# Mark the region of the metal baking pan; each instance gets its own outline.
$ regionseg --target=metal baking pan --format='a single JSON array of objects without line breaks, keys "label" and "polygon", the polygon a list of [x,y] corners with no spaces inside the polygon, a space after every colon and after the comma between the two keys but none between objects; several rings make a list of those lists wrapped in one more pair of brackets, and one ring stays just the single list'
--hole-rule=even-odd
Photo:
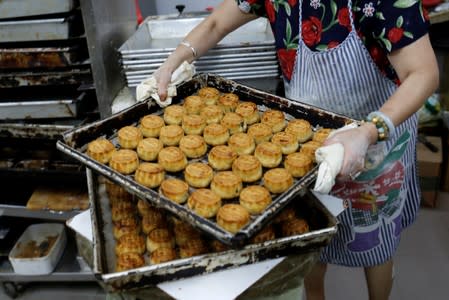
[{"label": "metal baking pan", "polygon": [[75,7],[75,0],[2,0],[0,3],[0,19],[22,17],[41,15],[59,13],[68,12]]},{"label": "metal baking pan", "polygon": [[0,88],[14,88],[26,86],[72,85],[88,84],[93,82],[90,66],[86,65],[75,69],[61,70],[53,70],[49,71],[44,69],[39,69],[34,71],[30,70],[26,70],[18,72],[6,72],[0,73]]},{"label": "metal baking pan", "polygon": [[231,250],[206,254],[182,259],[178,259],[155,265],[148,265],[143,267],[121,272],[115,272],[115,243],[112,231],[112,225],[109,200],[105,188],[104,178],[88,169],[87,174],[94,246],[93,253],[93,271],[95,276],[104,289],[111,292],[142,288],[164,282],[227,269],[262,261],[267,259],[294,254],[310,252],[317,252],[323,247],[327,245],[337,230],[337,220],[310,192],[293,203],[298,216],[307,220],[310,228],[309,232],[303,234],[285,237],[279,237],[273,240],[257,244],[251,244],[237,250]]},{"label": "metal baking pan", "polygon": [[[199,216],[187,207],[173,202],[162,196],[157,191],[145,187],[136,183],[131,176],[125,176],[115,171],[106,165],[97,162],[86,155],[85,151],[88,143],[94,139],[103,136],[113,139],[117,130],[126,125],[135,124],[142,117],[148,114],[162,113],[161,109],[153,105],[149,108],[147,102],[140,102],[121,112],[106,119],[75,129],[64,134],[64,142],[58,141],[57,148],[72,157],[78,160],[89,168],[105,176],[113,182],[122,186],[130,192],[144,199],[175,214],[182,219],[229,245],[237,247],[243,244],[295,197],[305,193],[307,188],[316,178],[316,167],[303,177],[297,180],[290,189],[278,196],[274,197],[273,201],[262,214],[254,217],[250,223],[235,234],[230,233],[219,226],[213,221]],[[173,99],[173,103],[179,103],[184,97],[194,94],[200,88],[206,86],[216,87],[223,92],[232,92],[238,95],[242,101],[249,100],[256,102],[260,107],[280,109],[290,116],[309,120],[312,125],[330,128],[339,128],[354,120],[321,109],[266,93],[211,74],[197,74],[192,80],[180,85],[177,90],[178,96]]]}]

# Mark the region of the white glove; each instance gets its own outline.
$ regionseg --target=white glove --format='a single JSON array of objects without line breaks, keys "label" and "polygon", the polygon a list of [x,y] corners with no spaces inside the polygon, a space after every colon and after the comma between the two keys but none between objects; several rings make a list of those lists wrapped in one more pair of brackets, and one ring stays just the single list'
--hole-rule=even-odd
[{"label": "white glove", "polygon": [[195,72],[194,66],[185,61],[172,73],[171,80],[167,88],[167,96],[165,101],[161,101],[158,92],[157,80],[153,74],[148,78],[143,81],[137,86],[136,91],[136,97],[137,101],[141,101],[145,100],[149,98],[153,98],[160,107],[165,107],[171,104],[172,98],[177,95],[176,86],[177,85],[185,81],[191,80]]}]

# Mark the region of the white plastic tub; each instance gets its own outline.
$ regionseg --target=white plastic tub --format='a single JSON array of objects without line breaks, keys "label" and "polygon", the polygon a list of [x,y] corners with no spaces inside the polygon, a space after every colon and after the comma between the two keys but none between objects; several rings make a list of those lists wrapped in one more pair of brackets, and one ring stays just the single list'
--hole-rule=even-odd
[{"label": "white plastic tub", "polygon": [[[66,245],[66,236],[64,224],[50,223],[43,223],[39,224],[30,225],[23,233],[9,254],[9,259],[16,274],[33,275],[43,275],[52,273],[61,257]],[[48,254],[44,256],[27,258],[27,257],[18,258],[18,257],[26,246],[32,241],[39,245],[48,241],[49,237],[53,237],[56,236],[56,240],[49,250]]]}]

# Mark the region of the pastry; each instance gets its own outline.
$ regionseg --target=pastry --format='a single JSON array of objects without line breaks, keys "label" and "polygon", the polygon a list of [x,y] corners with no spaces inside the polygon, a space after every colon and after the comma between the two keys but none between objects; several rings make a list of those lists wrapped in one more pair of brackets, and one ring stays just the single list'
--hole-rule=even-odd
[{"label": "pastry", "polygon": [[198,90],[198,94],[203,100],[206,105],[212,105],[216,104],[220,95],[220,91],[215,88],[211,87],[204,87]]},{"label": "pastry", "polygon": [[173,248],[162,247],[157,249],[150,254],[150,263],[153,264],[158,264],[177,259],[177,255],[176,252],[174,248]]},{"label": "pastry", "polygon": [[187,163],[187,159],[185,155],[179,148],[175,147],[166,147],[161,150],[158,156],[158,162],[166,171],[171,172],[176,172],[181,171],[186,167]]},{"label": "pastry", "polygon": [[192,135],[201,135],[206,125],[206,121],[205,120],[202,116],[198,115],[184,115],[182,121],[182,129],[184,130],[185,134]]},{"label": "pastry", "polygon": [[151,161],[156,160],[158,155],[160,151],[163,147],[163,143],[158,139],[149,137],[151,138],[146,138],[142,140],[138,143],[137,149],[137,153],[140,159],[147,161]]},{"label": "pastry", "polygon": [[283,112],[278,110],[271,109],[266,111],[262,114],[261,121],[262,123],[266,124],[271,128],[273,133],[276,133],[281,131],[285,128],[287,123],[285,119],[285,116]]},{"label": "pastry", "polygon": [[281,211],[276,217],[274,220],[274,223],[282,223],[296,218],[296,212],[294,208],[290,205],[281,210]]},{"label": "pastry", "polygon": [[231,171],[223,171],[215,174],[212,179],[210,189],[223,199],[231,199],[239,196],[242,189],[242,181],[240,177]]},{"label": "pastry", "polygon": [[106,191],[112,206],[113,203],[122,202],[132,202],[133,200],[133,195],[125,190],[123,187],[114,183],[109,180],[108,179],[105,183]]},{"label": "pastry", "polygon": [[202,136],[196,135],[186,135],[180,140],[179,147],[188,158],[198,158],[206,154],[207,150],[207,145]]},{"label": "pastry", "polygon": [[295,135],[299,143],[303,143],[310,139],[312,137],[313,133],[311,125],[307,120],[301,119],[294,119],[289,121],[287,126],[285,130],[287,132]]},{"label": "pastry", "polygon": [[120,272],[124,271],[141,267],[145,265],[145,261],[144,257],[140,254],[134,253],[124,253],[119,255],[118,254],[116,261],[116,267],[115,272]]},{"label": "pastry", "polygon": [[138,234],[140,231],[139,223],[135,217],[133,218],[126,218],[114,223],[113,230],[113,234],[115,239],[120,239],[123,235],[130,234]]},{"label": "pastry", "polygon": [[185,114],[185,110],[183,106],[179,105],[170,105],[164,109],[164,113],[163,118],[166,124],[169,125],[181,125],[183,115]]},{"label": "pastry", "polygon": [[165,173],[164,168],[160,165],[156,163],[149,163],[141,163],[137,169],[134,176],[135,181],[142,185],[150,188],[154,188],[159,186],[165,177]]},{"label": "pastry", "polygon": [[275,133],[271,139],[271,142],[280,146],[284,155],[290,154],[296,152],[299,146],[298,140],[297,140],[296,136],[290,133],[283,131],[281,132]]},{"label": "pastry", "polygon": [[273,227],[271,224],[264,227],[264,228],[251,239],[251,242],[255,244],[261,243],[275,239],[275,232]]},{"label": "pastry", "polygon": [[148,213],[143,216],[142,221],[142,230],[145,234],[149,234],[152,231],[158,228],[167,228],[167,224],[164,216],[161,212],[157,211],[153,211]]},{"label": "pastry", "polygon": [[182,246],[188,243],[190,240],[199,239],[201,238],[200,232],[188,224],[184,222],[181,223],[181,224],[174,226],[175,241],[178,246]]},{"label": "pastry", "polygon": [[179,142],[184,135],[184,131],[181,126],[177,125],[168,125],[161,128],[159,139],[165,146],[175,146],[179,144]]},{"label": "pastry", "polygon": [[288,236],[304,234],[304,233],[309,232],[309,227],[307,221],[303,219],[299,218],[294,218],[292,219],[282,223],[281,227],[282,235],[284,236]]},{"label": "pastry", "polygon": [[259,214],[264,211],[267,206],[272,202],[272,198],[270,192],[265,188],[261,186],[255,185],[251,185],[253,186],[248,186],[243,189],[240,194],[239,199],[239,203],[246,209],[247,209],[250,214]]},{"label": "pastry", "polygon": [[258,180],[262,177],[262,172],[263,172],[261,163],[258,159],[251,155],[242,155],[235,159],[232,165],[232,171],[241,178],[243,182],[254,182]]},{"label": "pastry", "polygon": [[205,103],[203,99],[199,96],[195,95],[191,95],[191,96],[186,97],[183,105],[185,110],[186,114],[191,115],[193,114],[198,115],[203,107],[205,106]]},{"label": "pastry", "polygon": [[253,137],[255,141],[256,145],[257,144],[264,142],[270,141],[270,140],[272,136],[272,129],[266,124],[261,123],[257,123],[248,127],[247,134]]},{"label": "pastry", "polygon": [[233,93],[225,93],[220,96],[218,100],[218,105],[222,108],[225,113],[230,112],[234,112],[239,102],[239,96]]},{"label": "pastry", "polygon": [[296,153],[289,154],[286,158],[284,162],[284,166],[290,173],[293,177],[302,177],[306,174],[311,170],[313,166],[313,162],[311,156],[307,154],[295,152]]},{"label": "pastry", "polygon": [[224,145],[218,145],[220,146],[216,146],[211,149],[208,155],[208,163],[216,170],[220,170],[218,171],[231,169],[232,164],[235,159],[237,158],[237,154],[231,147]]},{"label": "pastry", "polygon": [[293,178],[287,170],[283,168],[276,168],[268,170],[263,177],[264,185],[270,192],[275,194],[282,193],[288,189],[293,183]]},{"label": "pastry", "polygon": [[210,245],[214,252],[221,252],[228,251],[230,249],[229,246],[223,243],[218,240],[212,240]]},{"label": "pastry", "polygon": [[143,137],[142,133],[139,128],[132,126],[125,126],[120,129],[117,134],[118,136],[118,142],[121,148],[126,149],[135,149],[140,141]]},{"label": "pastry", "polygon": [[87,155],[93,159],[101,163],[106,164],[109,162],[112,155],[115,151],[116,150],[114,145],[108,140],[104,138],[99,138],[89,143],[87,147]]},{"label": "pastry", "polygon": [[193,239],[189,241],[183,245],[179,247],[179,252],[180,258],[184,258],[196,256],[202,254],[207,253],[207,246],[204,240],[197,238],[199,239]]},{"label": "pastry", "polygon": [[225,144],[228,140],[230,135],[228,129],[224,126],[220,124],[213,124],[215,123],[207,125],[204,129],[203,134],[203,135],[205,142],[210,145],[214,146],[221,145]]},{"label": "pastry", "polygon": [[122,236],[117,240],[115,248],[115,252],[118,256],[125,253],[130,253],[143,254],[145,251],[145,239],[142,235],[134,233],[130,233]]},{"label": "pastry", "polygon": [[222,125],[226,127],[229,131],[231,135],[238,132],[242,132],[246,131],[246,124],[241,116],[236,113],[232,112],[227,112],[224,116],[220,123]]},{"label": "pastry", "polygon": [[147,236],[146,243],[146,247],[148,251],[150,253],[154,251],[159,248],[174,248],[175,244],[174,238],[172,234],[168,229],[164,228],[159,228],[152,230]]},{"label": "pastry", "polygon": [[162,117],[155,115],[145,115],[140,121],[140,125],[139,127],[144,137],[158,137],[160,133],[160,129],[164,126],[165,126],[165,123]]},{"label": "pastry", "polygon": [[135,207],[132,203],[128,202],[117,202],[111,208],[111,216],[112,220],[114,223],[118,223],[125,219],[134,218],[135,216]]},{"label": "pastry", "polygon": [[221,119],[222,119],[224,114],[222,108],[216,105],[207,105],[201,109],[200,116],[201,116],[205,119],[207,124],[218,123],[220,123]]},{"label": "pastry", "polygon": [[187,201],[188,207],[194,211],[199,215],[206,218],[210,218],[216,215],[217,211],[221,206],[221,199],[216,193],[209,189],[196,189],[190,196]]},{"label": "pastry", "polygon": [[142,217],[149,213],[153,211],[158,211],[158,209],[150,204],[149,204],[147,200],[143,199],[138,199],[137,204],[137,209],[140,216]]},{"label": "pastry", "polygon": [[256,104],[252,102],[240,102],[236,108],[235,112],[241,116],[243,118],[247,125],[250,125],[259,122],[260,118],[260,115]]},{"label": "pastry", "polygon": [[122,149],[113,153],[109,163],[110,167],[120,173],[125,174],[130,174],[134,172],[138,167],[139,163],[139,159],[137,153],[133,150],[126,149]]},{"label": "pastry", "polygon": [[301,145],[300,149],[300,153],[303,153],[310,156],[314,162],[315,160],[315,153],[318,148],[321,147],[322,144],[319,142],[315,141],[311,140],[313,141],[309,141]]},{"label": "pastry", "polygon": [[189,187],[187,183],[179,179],[171,178],[164,180],[161,184],[160,188],[160,192],[167,198],[179,204],[183,203],[187,200],[188,196],[188,189]]},{"label": "pastry", "polygon": [[229,138],[228,142],[228,146],[230,146],[238,155],[251,154],[253,153],[255,149],[255,145],[254,138],[251,136],[245,133],[240,132],[234,134]]},{"label": "pastry", "polygon": [[226,204],[221,207],[218,211],[217,216],[217,223],[219,226],[232,233],[236,233],[249,222],[250,218],[249,214],[245,208],[238,204]]},{"label": "pastry", "polygon": [[263,142],[257,145],[255,150],[254,155],[261,163],[263,167],[270,168],[276,167],[281,163],[282,159],[282,150],[280,146],[271,142]]},{"label": "pastry", "polygon": [[334,129],[326,128],[319,128],[313,135],[312,140],[315,141],[320,142],[318,143],[323,143],[327,138],[333,130]]},{"label": "pastry", "polygon": [[212,168],[208,165],[200,162],[196,162],[188,165],[184,171],[184,178],[189,185],[196,188],[202,188],[207,187],[210,183],[213,177],[213,172]]}]

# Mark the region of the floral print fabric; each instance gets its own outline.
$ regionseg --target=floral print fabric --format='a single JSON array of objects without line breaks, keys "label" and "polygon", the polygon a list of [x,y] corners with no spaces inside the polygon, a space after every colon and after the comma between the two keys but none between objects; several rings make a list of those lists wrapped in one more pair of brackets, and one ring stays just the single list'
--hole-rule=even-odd
[{"label": "floral print fabric", "polygon": [[[352,4],[355,28],[365,45],[374,61],[381,71],[388,78],[399,84],[397,76],[387,58],[387,54],[403,47],[418,39],[428,32],[428,17],[419,0],[355,0]],[[351,23],[347,0],[302,0],[302,37],[305,44],[313,51],[325,51],[336,47],[344,41],[351,30]],[[301,1],[295,0],[236,0],[240,8],[244,11],[267,17],[270,22],[275,38],[277,53],[284,78],[289,81],[293,72],[299,39],[299,7]]]}]

